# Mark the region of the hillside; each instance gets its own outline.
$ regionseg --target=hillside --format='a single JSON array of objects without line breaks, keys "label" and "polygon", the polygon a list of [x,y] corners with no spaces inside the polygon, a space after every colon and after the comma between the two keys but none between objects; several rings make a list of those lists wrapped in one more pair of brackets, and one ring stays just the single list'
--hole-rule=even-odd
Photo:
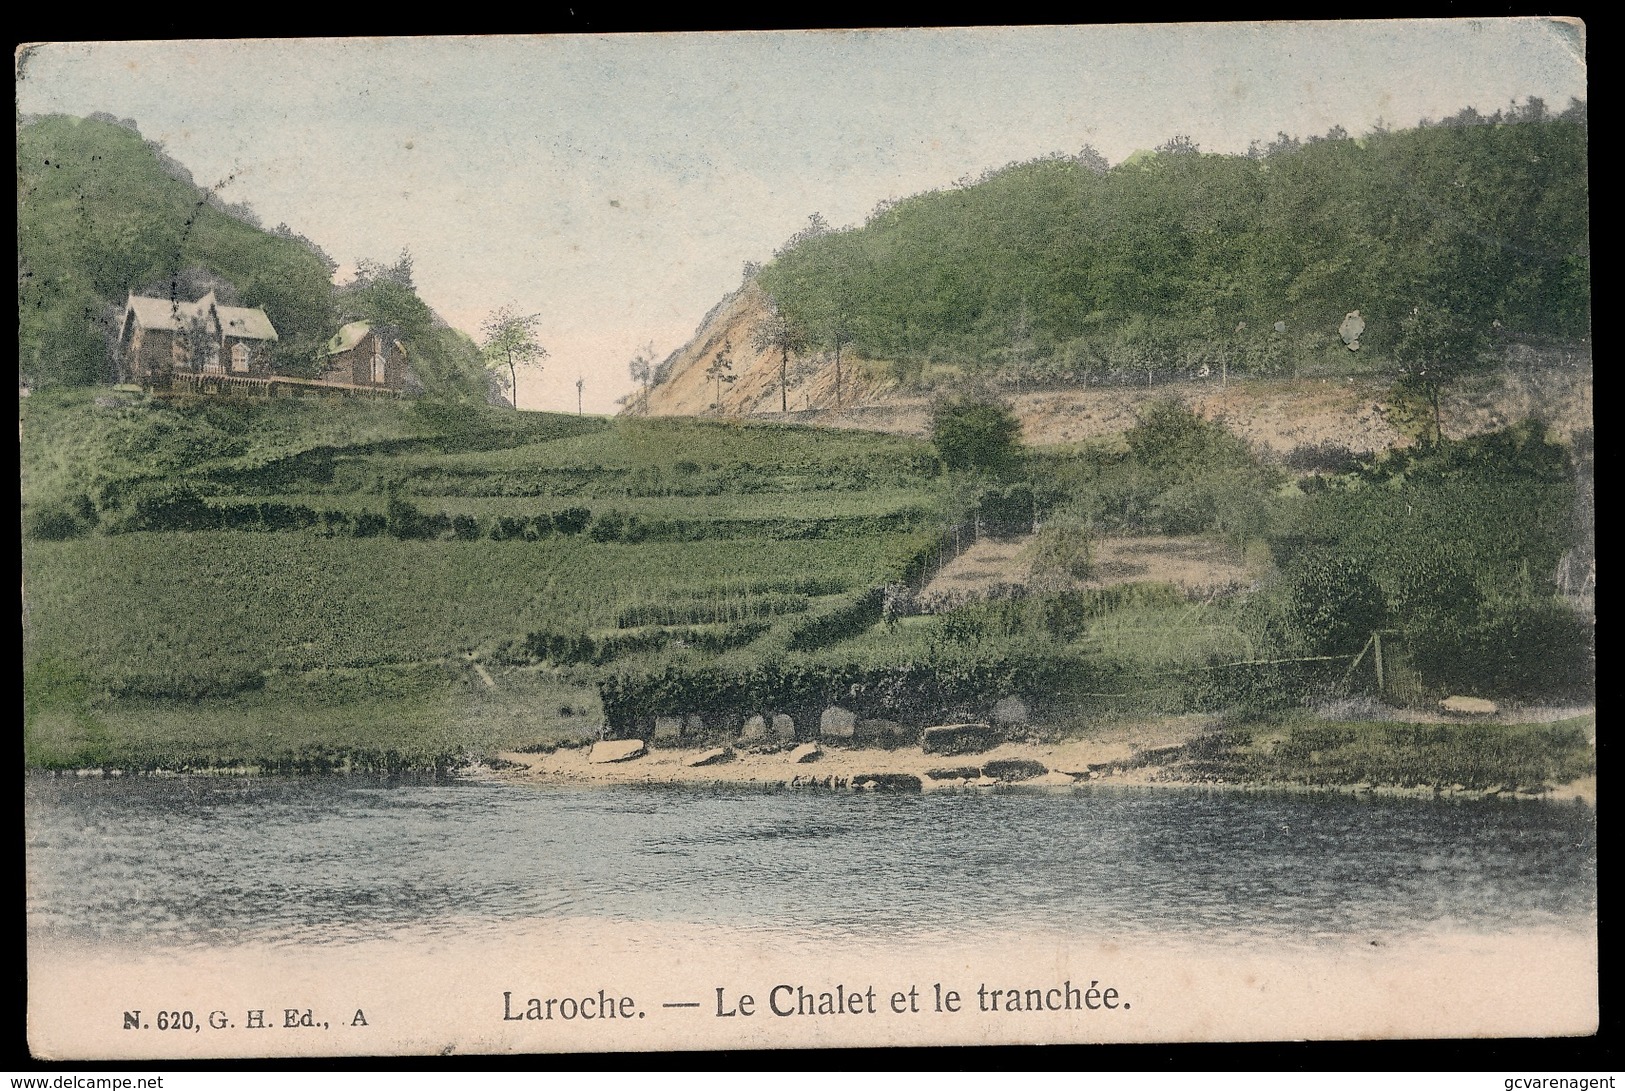
[{"label": "hillside", "polygon": [[[764,422],[600,418],[413,403],[187,400],[69,389],[31,394],[22,412],[25,749],[32,765],[139,768],[442,769],[467,755],[549,747],[605,732],[648,737],[661,723],[704,721],[701,737],[731,739],[751,715],[782,713],[809,739],[829,703],[906,728],[984,718],[999,699],[1018,694],[1057,731],[1116,717],[1227,711],[1251,716],[1326,693],[1370,693],[1360,645],[1385,627],[1386,699],[1425,706],[1454,691],[1521,699],[1585,699],[1591,670],[1589,524],[1575,521],[1590,465],[1531,425],[1360,462],[1330,452],[1320,476],[1291,477],[1234,434],[1170,402],[1148,409],[1118,443],[1040,447],[998,477],[943,470],[929,445],[907,437]],[[987,534],[1004,544],[985,549],[951,561]]]},{"label": "hillside", "polygon": [[33,389],[109,382],[110,343],[128,293],[193,300],[212,290],[223,304],[263,308],[277,332],[272,366],[280,373],[313,377],[317,355],[341,324],[359,319],[396,329],[411,351],[411,385],[440,401],[496,401],[473,341],[440,321],[415,292],[409,253],[390,263],[362,261],[352,282],[336,287],[332,279],[337,266],[321,248],[283,224],[264,230],[250,208],[223,200],[227,179],[211,187],[197,185],[189,171],[127,121],[55,115],[24,120],[18,130],[19,377]]},{"label": "hillside", "polygon": [[[938,379],[945,391],[972,388],[1006,400],[1023,423],[1023,439],[1030,444],[1063,444],[1116,436],[1132,426],[1140,409],[1166,397],[1177,397],[1208,418],[1218,419],[1260,449],[1286,455],[1299,448],[1333,446],[1355,451],[1378,451],[1411,441],[1418,411],[1396,392],[1393,377],[1369,372],[1309,376],[1185,375],[1147,387],[1143,375],[1097,376],[1093,384],[1052,380],[1037,384],[975,380],[944,368]],[[722,417],[776,420],[921,436],[928,434],[933,393],[902,387],[881,363],[850,357],[843,359],[841,408],[836,408],[834,362],[826,355],[791,361],[790,414],[780,414],[780,362],[774,349],[751,349],[751,332],[768,317],[767,297],[753,280],[717,304],[689,341],[664,362],[646,400],[649,416],[715,416],[716,384],[704,373],[726,343],[737,380],[722,387]],[[1587,343],[1564,350],[1503,349],[1500,363],[1446,391],[1442,408],[1448,433],[1467,436],[1528,418],[1546,421],[1555,437],[1565,438],[1592,427],[1591,358]],[[628,404],[627,415],[645,415],[641,394]]]},{"label": "hillside", "polygon": [[[820,422],[918,433],[931,393],[977,391],[1012,399],[1032,442],[1066,442],[1123,430],[1139,403],[1173,393],[1278,452],[1310,443],[1379,451],[1414,434],[1415,406],[1395,403],[1439,394],[1417,376],[1475,374],[1443,384],[1443,413],[1464,433],[1535,414],[1563,433],[1586,427],[1583,388],[1589,363],[1589,260],[1585,109],[1579,102],[1558,116],[1535,100],[1489,117],[1470,112],[1412,129],[1280,140],[1243,156],[1206,154],[1178,139],[1112,168],[1092,152],[1010,165],[973,182],[882,204],[862,227],[834,230],[817,215],[703,321],[694,338],[661,367],[646,406],[649,415],[718,414],[718,385],[709,371],[726,345],[735,382],[721,385],[721,416],[811,411]],[[756,338],[776,326],[793,346],[787,362]],[[834,417],[836,348],[842,360],[841,409]]]},{"label": "hillside", "polygon": [[284,227],[275,232],[260,228],[246,209],[225,204],[214,191],[197,186],[186,170],[128,124],[55,115],[28,121],[18,129],[20,367],[33,386],[101,381],[105,375],[108,329],[129,291],[166,295],[176,283],[182,292],[199,277],[222,280],[242,306],[263,307],[281,336],[277,350],[284,356],[313,353],[327,337],[334,322],[330,263],[319,250]]}]

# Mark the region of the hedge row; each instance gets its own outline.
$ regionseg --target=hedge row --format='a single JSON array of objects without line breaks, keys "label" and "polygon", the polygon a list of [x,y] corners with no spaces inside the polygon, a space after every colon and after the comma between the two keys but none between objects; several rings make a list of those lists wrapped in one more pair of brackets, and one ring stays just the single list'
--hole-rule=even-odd
[{"label": "hedge row", "polygon": [[914,662],[903,665],[823,663],[777,659],[739,667],[670,665],[655,672],[617,672],[598,681],[607,724],[615,735],[628,737],[647,735],[656,716],[695,713],[736,716],[782,712],[792,715],[801,734],[812,735],[823,707],[836,703],[862,716],[918,725],[939,722],[1012,693],[1056,693],[1097,684],[1095,667],[1072,657],[1029,655],[947,663]]},{"label": "hedge row", "polygon": [[724,595],[682,602],[645,602],[624,607],[617,614],[615,623],[618,628],[633,628],[651,625],[705,624],[805,612],[809,606],[809,598],[802,594],[769,592],[747,597],[741,594]]},{"label": "hedge row", "polygon": [[619,657],[640,652],[655,651],[678,642],[708,654],[716,654],[749,643],[768,630],[768,623],[758,620],[746,620],[719,627],[651,629],[595,637],[587,633],[540,631],[527,634],[523,646],[524,653],[530,658],[561,666],[579,664],[604,665]]},{"label": "hedge row", "polygon": [[625,737],[646,735],[656,716],[701,714],[711,718],[782,712],[792,715],[801,734],[812,737],[823,708],[837,704],[861,716],[920,726],[982,716],[998,699],[1015,694],[1073,715],[1141,710],[1162,713],[1241,711],[1267,714],[1332,689],[1342,662],[1220,663],[1185,670],[1144,670],[1102,657],[1083,658],[1060,649],[1039,650],[1026,646],[988,648],[971,655],[939,656],[902,663],[776,659],[739,667],[670,665],[659,670],[618,672],[599,679],[600,697],[611,732]]},{"label": "hedge row", "polygon": [[807,650],[828,646],[859,635],[867,631],[881,620],[885,594],[884,588],[877,587],[842,597],[836,604],[798,618],[790,627],[788,646],[793,650]]}]

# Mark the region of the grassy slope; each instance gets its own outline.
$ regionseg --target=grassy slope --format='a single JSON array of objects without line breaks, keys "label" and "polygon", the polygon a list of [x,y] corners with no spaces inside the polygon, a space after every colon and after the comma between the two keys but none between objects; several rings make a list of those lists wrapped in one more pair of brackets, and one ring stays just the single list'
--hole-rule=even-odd
[{"label": "grassy slope", "polygon": [[[819,594],[871,586],[893,574],[920,539],[911,532],[858,532],[834,540],[780,541],[748,536],[692,542],[597,542],[582,534],[532,542],[326,538],[313,531],[266,532],[131,532],[25,543],[25,666],[30,686],[25,731],[29,761],[41,765],[254,763],[324,746],[370,763],[391,749],[419,766],[441,754],[550,743],[583,735],[597,720],[597,694],[581,671],[502,669],[503,652],[534,631],[613,631],[620,610],[631,605],[741,599],[820,577]],[[102,392],[35,396],[23,406],[24,499],[107,494],[134,478],[188,479],[215,504],[263,500],[382,511],[390,485],[408,489],[423,510],[518,516],[565,506],[714,519],[859,517],[913,511],[929,521],[940,502],[918,467],[930,465],[920,442],[887,437],[701,422],[643,422],[473,411],[448,417],[425,406],[386,403],[150,401]],[[325,447],[335,468],[326,483],[277,472],[280,462]],[[542,488],[535,496],[438,495],[436,482],[476,493],[510,489],[516,480]],[[699,482],[711,496],[669,496]],[[553,496],[562,480],[577,494]]]},{"label": "grassy slope", "polygon": [[[636,545],[577,536],[529,542],[325,538],[313,532],[213,532],[111,534],[25,544],[25,746],[29,763],[43,766],[360,768],[425,767],[458,755],[549,745],[593,735],[602,716],[591,670],[504,666],[504,651],[533,630],[613,632],[621,609],[636,604],[685,604],[793,589],[810,574],[825,578],[807,606],[820,610],[829,590],[866,587],[890,576],[921,540],[915,533],[871,533],[834,540],[774,541],[759,536]],[[567,505],[708,518],[814,518],[942,509],[919,442],[897,437],[718,422],[588,419],[478,412],[449,420],[411,405],[371,403],[147,403],[103,395],[37,395],[24,405],[24,498],[96,487],[121,478],[188,476],[220,504],[259,499],[381,511],[388,482],[403,488],[423,510],[520,515]],[[1229,779],[1300,783],[1462,783],[1472,787],[1569,779],[1591,768],[1584,736],[1549,725],[1480,727],[1310,723],[1260,727],[1205,759]],[[1179,603],[1154,595],[1115,606],[1066,639],[1071,653],[1112,656],[1137,676],[1173,678],[1242,647],[1229,605]],[[941,618],[907,618],[896,629],[877,628],[816,655],[892,661],[974,653],[981,642],[1031,638],[989,630],[944,639]],[[338,468],[327,483],[289,477],[282,492],[238,474],[326,446]],[[755,645],[724,658],[783,654],[782,618]],[[685,661],[695,652],[634,654],[642,666]],[[542,491],[504,497],[516,482]]]}]

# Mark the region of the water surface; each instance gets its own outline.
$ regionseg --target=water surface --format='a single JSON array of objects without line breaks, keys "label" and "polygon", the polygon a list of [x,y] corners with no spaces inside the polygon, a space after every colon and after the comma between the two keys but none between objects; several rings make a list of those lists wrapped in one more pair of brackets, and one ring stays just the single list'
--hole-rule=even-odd
[{"label": "water surface", "polygon": [[1408,936],[1429,932],[1591,927],[1597,877],[1594,814],[1587,806],[1520,801],[1403,799],[1338,795],[1101,788],[1058,794],[1012,791],[904,796],[689,787],[556,788],[512,783],[395,783],[355,778],[30,778],[26,790],[30,931],[36,938],[180,947],[248,942],[300,944],[457,935],[554,918],[716,925],[748,931],[823,935],[860,944],[926,935],[967,938],[995,932],[1106,936],[1179,935],[1215,942],[1314,943],[1318,938]]}]

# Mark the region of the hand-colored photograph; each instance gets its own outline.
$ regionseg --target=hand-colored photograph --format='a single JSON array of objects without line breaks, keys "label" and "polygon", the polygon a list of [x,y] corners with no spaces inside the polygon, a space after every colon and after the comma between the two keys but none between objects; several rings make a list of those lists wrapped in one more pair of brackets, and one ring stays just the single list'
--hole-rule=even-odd
[{"label": "hand-colored photograph", "polygon": [[1593,429],[1585,27],[1574,19],[1518,18],[484,37],[42,42],[16,50],[28,1046],[36,1060],[430,1056],[885,1046],[1585,1037],[1598,1031]]}]

